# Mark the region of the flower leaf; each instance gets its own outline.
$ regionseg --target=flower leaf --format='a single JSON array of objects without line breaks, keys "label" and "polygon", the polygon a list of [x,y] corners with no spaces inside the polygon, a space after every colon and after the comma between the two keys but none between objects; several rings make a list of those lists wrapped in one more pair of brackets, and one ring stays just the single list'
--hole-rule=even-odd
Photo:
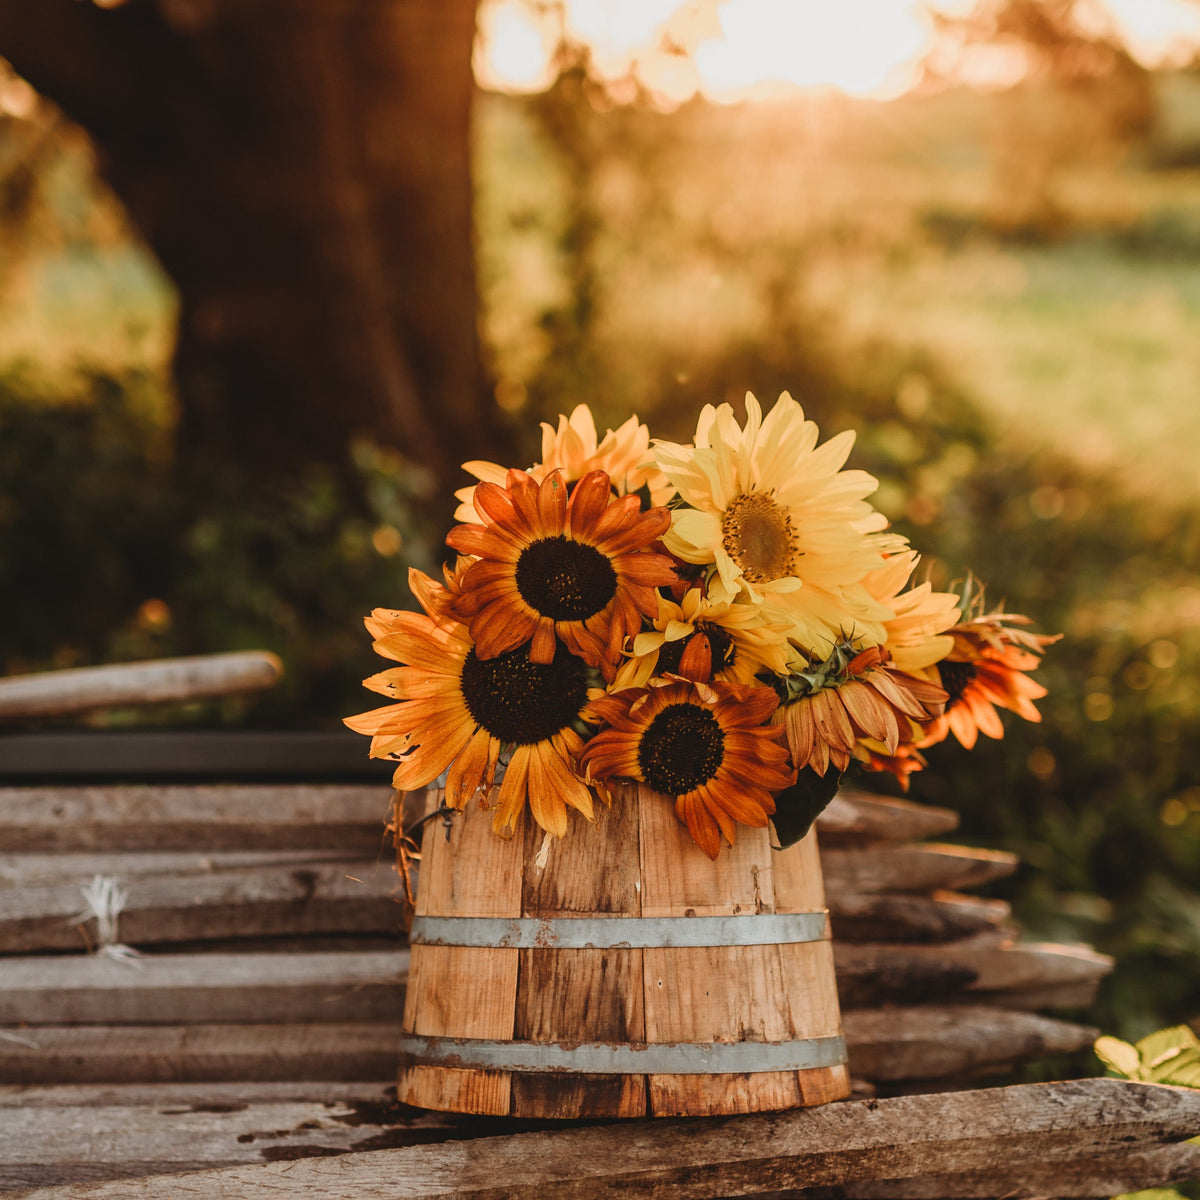
[{"label": "flower leaf", "polygon": [[776,795],[776,810],[772,820],[780,850],[796,843],[808,833],[819,814],[826,808],[838,791],[842,775],[831,768],[823,778],[808,766],[799,770],[797,782]]},{"label": "flower leaf", "polygon": [[1133,1045],[1111,1036],[1103,1036],[1094,1043],[1094,1051],[1109,1070],[1120,1076],[1133,1080],[1143,1080],[1141,1059],[1137,1049]]}]

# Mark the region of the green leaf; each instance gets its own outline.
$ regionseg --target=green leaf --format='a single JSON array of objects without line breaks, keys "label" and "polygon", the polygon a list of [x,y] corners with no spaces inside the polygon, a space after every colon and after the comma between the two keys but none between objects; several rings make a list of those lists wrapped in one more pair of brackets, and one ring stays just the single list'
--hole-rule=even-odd
[{"label": "green leaf", "polygon": [[1132,1045],[1114,1037],[1105,1036],[1098,1039],[1094,1045],[1094,1052],[1110,1070],[1123,1077],[1133,1080],[1143,1079],[1141,1060],[1138,1050]]},{"label": "green leaf", "polygon": [[780,849],[784,849],[796,843],[808,833],[819,814],[826,808],[838,791],[841,779],[840,773],[830,769],[823,778],[808,766],[798,772],[797,782],[776,795],[776,811],[772,820]]},{"label": "green leaf", "polygon": [[1146,1068],[1153,1070],[1177,1056],[1185,1049],[1200,1049],[1200,1042],[1188,1026],[1176,1026],[1159,1030],[1138,1041],[1136,1046],[1142,1062]]},{"label": "green leaf", "polygon": [[1187,1047],[1178,1054],[1152,1070],[1152,1082],[1200,1089],[1200,1049]]}]

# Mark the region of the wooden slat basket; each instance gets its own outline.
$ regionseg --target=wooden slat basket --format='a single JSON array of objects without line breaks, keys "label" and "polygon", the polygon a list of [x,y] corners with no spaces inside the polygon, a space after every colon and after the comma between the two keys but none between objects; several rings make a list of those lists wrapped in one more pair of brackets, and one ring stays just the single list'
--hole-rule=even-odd
[{"label": "wooden slat basket", "polygon": [[645,788],[617,789],[611,809],[598,802],[596,824],[573,818],[568,836],[543,849],[543,833],[527,815],[515,838],[504,840],[491,833],[490,814],[475,806],[454,817],[448,834],[439,820],[425,826],[401,1053],[399,1100],[422,1108],[535,1118],[714,1115],[783,1109],[843,1099],[850,1091],[815,834],[785,852],[771,851],[766,831],[739,827],[737,845],[710,862],[676,820],[671,802]]}]

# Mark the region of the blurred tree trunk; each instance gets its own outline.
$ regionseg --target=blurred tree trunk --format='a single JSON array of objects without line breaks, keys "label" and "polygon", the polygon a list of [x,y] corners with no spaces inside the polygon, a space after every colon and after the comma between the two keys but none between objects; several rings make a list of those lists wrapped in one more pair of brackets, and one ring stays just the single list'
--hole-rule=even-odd
[{"label": "blurred tree trunk", "polygon": [[484,387],[476,331],[469,152],[474,0],[107,0],[0,0],[0,55],[94,137],[102,170],[180,291],[181,307],[175,374],[183,407],[180,454],[283,476],[309,460],[337,460],[356,431],[389,441],[448,481],[464,458],[495,455],[504,437]]}]

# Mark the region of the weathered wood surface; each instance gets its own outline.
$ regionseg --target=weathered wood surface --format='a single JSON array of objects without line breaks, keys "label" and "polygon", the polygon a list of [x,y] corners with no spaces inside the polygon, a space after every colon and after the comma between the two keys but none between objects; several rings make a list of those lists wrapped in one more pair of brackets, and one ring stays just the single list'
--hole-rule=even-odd
[{"label": "weathered wood surface", "polygon": [[303,866],[312,863],[345,864],[348,872],[358,873],[367,868],[388,873],[393,870],[391,852],[367,858],[348,858],[344,851],[314,848],[286,850],[235,850],[213,851],[201,848],[186,852],[137,852],[0,854],[0,889],[51,884],[86,885],[95,875],[114,876],[123,882],[147,876],[195,876],[224,870]]},{"label": "weathered wood surface", "polygon": [[931,896],[888,893],[883,894],[834,892],[827,897],[834,939],[843,942],[945,943],[995,930],[1016,932],[1010,925],[1011,908],[1006,901],[979,898],[951,892],[936,892]]},{"label": "weathered wood surface", "polygon": [[1006,852],[930,843],[914,844],[844,847],[831,847],[821,852],[827,895],[834,896],[840,893],[868,894],[886,892],[911,893],[970,889],[1012,874],[1018,864],[1017,856]]},{"label": "weathered wood surface", "polygon": [[[30,1025],[0,1027],[0,1083],[40,1084],[247,1080],[260,1082],[305,1079],[390,1081],[395,1075],[397,1024],[324,1022],[283,1024]],[[856,1078],[889,1083],[957,1078],[1011,1062],[1086,1049],[1098,1034],[1094,1029],[1038,1015],[984,1007],[943,1005],[904,1009],[853,1010],[844,1015],[851,1074]]]},{"label": "weathered wood surface", "polygon": [[[0,1088],[0,1145],[7,1149],[0,1166],[0,1188],[27,1188],[284,1160],[357,1150],[376,1150],[516,1132],[529,1124],[494,1118],[469,1118],[414,1110],[395,1103],[394,1092],[377,1085],[292,1083],[283,1084],[111,1086],[107,1087]],[[1107,1197],[1129,1190],[1178,1182],[1200,1175],[1200,1146],[1183,1143],[1129,1147],[1045,1163],[1022,1157],[965,1173],[849,1183],[839,1187],[768,1192],[773,1200],[923,1200],[1007,1196]],[[643,1126],[624,1126],[636,1137]]]},{"label": "weathered wood surface", "polygon": [[926,1006],[916,1008],[849,1011],[843,1016],[853,1075],[877,1082],[952,1080],[1015,1062],[1080,1051],[1092,1045],[1099,1030],[1034,1014],[979,1006]]},{"label": "weathered wood surface", "polygon": [[[133,876],[138,864],[130,861],[114,873],[127,897],[117,927],[122,942],[136,946],[242,938],[399,932],[402,922],[400,883],[388,862],[364,860],[347,862],[298,861],[294,863]],[[93,949],[97,942],[96,918],[81,921],[81,886],[102,872],[71,877],[69,882],[33,882],[20,887],[0,885],[0,953]]]},{"label": "weathered wood surface", "polygon": [[[1200,1178],[1200,1145],[1185,1143],[1141,1149],[1130,1148],[1120,1152],[1072,1161],[1033,1162],[1024,1160],[959,1174],[851,1184],[834,1192],[842,1200],[992,1200],[996,1197],[1048,1197],[1096,1200]],[[820,1200],[812,1191],[777,1192],[779,1200],[796,1196],[797,1200]]]},{"label": "weathered wood surface", "polygon": [[0,679],[0,721],[67,715],[107,707],[194,700],[266,689],[274,685],[284,672],[278,656],[264,651],[247,651],[43,672]]},{"label": "weathered wood surface", "polygon": [[[1200,1133],[1200,1092],[1120,1081],[1099,1079],[952,1094],[847,1102],[806,1110],[731,1118],[608,1125],[260,1164],[141,1179],[136,1186],[139,1199],[234,1195],[241,1200],[276,1200],[280,1194],[324,1200],[433,1200],[472,1196],[480,1200],[538,1200],[550,1194],[562,1200],[598,1200],[618,1192],[629,1200],[694,1200],[878,1180],[967,1174],[1021,1161],[1045,1164],[1103,1160],[1135,1143],[1140,1149],[1173,1143]],[[128,1200],[130,1183],[121,1181],[70,1184],[25,1192],[26,1200]]]},{"label": "weathered wood surface", "polygon": [[0,1025],[72,1025],[218,1024],[272,1020],[284,1023],[370,1021],[395,1021],[403,1006],[404,980],[410,952],[401,948],[390,952],[348,952],[297,954],[157,954],[123,962],[102,955],[13,957],[0,960]]},{"label": "weathered wood surface", "polygon": [[954,811],[897,798],[890,798],[852,790],[843,790],[838,793],[817,819],[816,824],[821,841],[831,846],[845,843],[917,841],[940,836],[958,827],[960,818]]},{"label": "weathered wood surface", "polygon": [[380,852],[394,794],[388,785],[255,785],[141,786],[29,787],[0,788],[0,845],[6,854],[26,852],[180,851],[259,850],[275,851],[308,847],[343,851],[352,856],[370,856]]}]

